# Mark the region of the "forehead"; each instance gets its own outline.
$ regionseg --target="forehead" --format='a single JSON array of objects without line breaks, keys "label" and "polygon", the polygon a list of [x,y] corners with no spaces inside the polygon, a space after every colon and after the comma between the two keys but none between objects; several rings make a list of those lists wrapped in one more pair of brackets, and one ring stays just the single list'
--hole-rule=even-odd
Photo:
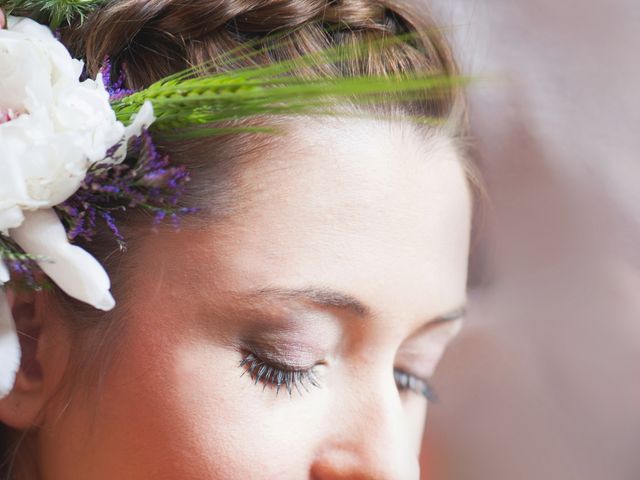
[{"label": "forehead", "polygon": [[206,263],[216,271],[216,284],[230,290],[259,289],[271,286],[287,288],[328,287],[358,296],[380,314],[406,315],[407,319],[439,314],[458,307],[464,301],[471,211],[470,196],[463,167],[452,141],[441,135],[424,136],[410,126],[370,120],[351,120],[332,123],[300,123],[293,126],[290,134],[260,158],[244,167],[239,179],[243,202],[236,215],[206,230],[189,233],[198,237],[190,240],[211,253]]},{"label": "forehead", "polygon": [[[234,237],[244,251],[242,263],[256,269],[254,278],[271,276],[268,272],[279,272],[290,281],[308,282],[310,278],[301,278],[313,271],[313,277],[333,285],[341,281],[368,285],[380,281],[414,282],[434,295],[444,296],[444,285],[465,283],[466,263],[470,218],[470,198],[462,165],[453,142],[442,135],[423,136],[411,126],[397,123],[350,119],[328,123],[300,123],[293,126],[289,135],[257,161],[247,166],[241,174],[241,187],[245,192],[245,204],[225,234]],[[460,296],[459,287],[455,293],[449,287],[447,296]]]},{"label": "forehead", "polygon": [[[415,127],[405,123],[358,119],[334,119],[324,122],[314,119],[292,125],[288,134],[276,142],[276,147],[264,151],[259,159],[242,170],[240,184],[247,195],[246,212],[262,205],[265,200],[299,206],[298,213],[306,214],[309,209],[320,209],[328,214],[337,209],[343,217],[350,213],[368,223],[366,216],[368,210],[375,210],[378,216],[388,213],[386,221],[397,222],[411,214],[421,217],[427,212],[446,206],[451,202],[467,205],[470,201],[464,170],[453,140],[438,132],[422,133]],[[304,204],[298,204],[296,200],[303,200]]]}]

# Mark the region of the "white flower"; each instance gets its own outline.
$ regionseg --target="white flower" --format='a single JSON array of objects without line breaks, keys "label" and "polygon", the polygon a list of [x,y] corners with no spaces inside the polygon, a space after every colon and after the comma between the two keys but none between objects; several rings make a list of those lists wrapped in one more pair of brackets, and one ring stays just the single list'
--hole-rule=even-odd
[{"label": "white flower", "polygon": [[56,284],[72,297],[80,299],[102,310],[109,310],[113,308],[115,303],[109,292],[110,284],[109,278],[101,265],[87,252],[79,247],[69,244],[66,233],[55,212],[51,209],[44,209],[31,212],[24,212],[25,220],[19,228],[10,230],[11,237],[27,252],[48,259],[40,263],[40,267],[50,278],[55,279]]},{"label": "white flower", "polygon": [[0,186],[0,229],[17,227],[22,220],[20,210],[55,206],[64,201],[77,190],[91,164],[104,158],[108,148],[119,142],[124,134],[124,126],[116,120],[101,79],[78,82],[84,64],[72,58],[63,45],[57,41],[48,28],[29,19],[8,17],[9,30],[0,30],[0,111],[10,112],[13,119],[0,124],[0,144],[2,151]]},{"label": "white flower", "polygon": [[15,379],[16,372],[18,371],[20,363],[20,346],[11,312],[4,291],[0,288],[0,399],[12,390]]},{"label": "white flower", "polygon": [[[130,126],[126,127],[117,120],[101,77],[79,81],[84,64],[79,60],[73,59],[63,44],[56,39],[48,28],[30,19],[8,16],[8,30],[0,30],[0,232],[11,237],[28,253],[47,257],[39,265],[59,287],[71,296],[104,310],[113,308],[109,279],[102,266],[88,252],[69,244],[65,231],[52,208],[66,200],[77,191],[91,166],[96,163],[105,163],[107,151],[116,145],[122,144],[110,162],[117,163],[125,157],[128,140],[155,121],[151,103],[145,104]],[[8,383],[12,383],[11,371],[19,361],[19,349],[4,346],[16,344],[15,328],[7,327],[7,317],[12,316],[3,295],[0,299],[0,397]],[[8,270],[0,258],[0,286],[8,280]],[[14,355],[17,350],[18,358],[9,359],[2,356]]]}]

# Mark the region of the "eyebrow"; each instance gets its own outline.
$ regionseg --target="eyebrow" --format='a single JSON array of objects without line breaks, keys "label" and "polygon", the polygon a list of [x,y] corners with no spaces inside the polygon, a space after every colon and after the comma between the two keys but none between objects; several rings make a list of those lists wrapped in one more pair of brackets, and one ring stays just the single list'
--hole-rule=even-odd
[{"label": "eyebrow", "polygon": [[[362,301],[348,294],[327,288],[319,287],[310,287],[298,289],[290,289],[275,287],[268,287],[250,291],[250,295],[264,298],[267,297],[276,297],[291,300],[303,300],[320,306],[337,308],[348,312],[360,318],[371,317],[372,309]],[[426,323],[430,324],[454,321],[466,315],[466,305],[463,305],[447,313],[429,319]]]}]

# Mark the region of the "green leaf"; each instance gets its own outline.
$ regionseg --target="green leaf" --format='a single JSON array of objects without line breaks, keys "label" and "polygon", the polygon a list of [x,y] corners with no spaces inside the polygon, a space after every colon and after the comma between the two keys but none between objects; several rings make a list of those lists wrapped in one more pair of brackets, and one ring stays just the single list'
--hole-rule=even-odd
[{"label": "green leaf", "polygon": [[63,25],[68,25],[77,19],[82,23],[90,12],[106,3],[106,0],[0,0],[0,7],[8,14],[30,17],[42,22],[48,23],[51,29],[54,30]]}]

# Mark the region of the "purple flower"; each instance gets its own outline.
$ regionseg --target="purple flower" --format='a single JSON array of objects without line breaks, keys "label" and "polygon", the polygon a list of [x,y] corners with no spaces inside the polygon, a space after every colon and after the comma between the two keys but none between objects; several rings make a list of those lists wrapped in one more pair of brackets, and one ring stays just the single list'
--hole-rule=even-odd
[{"label": "purple flower", "polygon": [[64,203],[55,207],[66,226],[69,239],[82,238],[90,242],[96,234],[99,222],[103,223],[111,232],[121,250],[126,249],[126,242],[117,224],[117,214],[132,209],[143,209],[153,214],[153,225],[158,225],[166,219],[177,229],[180,225],[180,217],[197,211],[193,208],[179,206],[186,184],[190,179],[186,166],[172,166],[168,155],[159,153],[148,130],[144,129],[140,135],[132,139],[128,151],[128,157],[123,163],[115,165],[109,164],[97,165],[89,171],[78,191]]},{"label": "purple flower", "polygon": [[123,65],[121,70],[118,75],[116,80],[112,81],[115,73],[111,61],[109,57],[105,57],[102,67],[99,69],[102,76],[105,88],[109,94],[110,101],[115,101],[132,94],[135,90],[125,88],[126,76],[126,65]]}]

